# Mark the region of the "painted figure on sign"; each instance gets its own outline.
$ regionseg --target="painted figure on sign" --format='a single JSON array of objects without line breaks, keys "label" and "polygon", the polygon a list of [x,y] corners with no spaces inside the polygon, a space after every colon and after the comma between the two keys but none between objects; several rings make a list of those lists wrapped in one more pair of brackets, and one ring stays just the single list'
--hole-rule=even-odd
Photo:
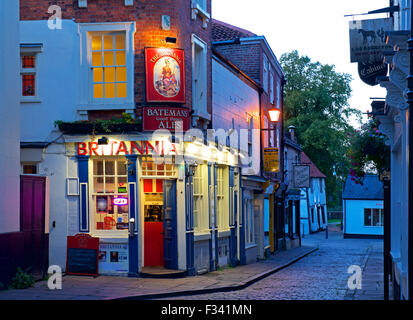
[{"label": "painted figure on sign", "polygon": [[154,69],[154,76],[155,88],[159,94],[165,97],[171,97],[175,96],[179,93],[180,87],[178,80],[180,76],[180,72],[178,63],[174,59],[170,57],[163,57],[155,64]]}]

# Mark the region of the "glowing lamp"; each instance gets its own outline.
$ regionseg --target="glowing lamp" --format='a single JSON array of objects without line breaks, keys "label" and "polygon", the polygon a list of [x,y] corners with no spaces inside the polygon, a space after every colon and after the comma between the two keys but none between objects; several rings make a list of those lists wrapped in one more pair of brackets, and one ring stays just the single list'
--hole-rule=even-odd
[{"label": "glowing lamp", "polygon": [[280,113],[281,113],[280,110],[276,109],[271,109],[267,112],[269,113],[270,121],[273,122],[277,122],[279,121]]}]

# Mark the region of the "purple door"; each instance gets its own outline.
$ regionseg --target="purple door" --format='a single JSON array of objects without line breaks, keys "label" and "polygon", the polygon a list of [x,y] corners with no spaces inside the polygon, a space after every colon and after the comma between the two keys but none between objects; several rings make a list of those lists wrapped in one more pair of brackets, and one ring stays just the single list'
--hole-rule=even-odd
[{"label": "purple door", "polygon": [[21,195],[20,206],[21,230],[24,235],[24,268],[30,268],[30,272],[34,274],[36,278],[44,277],[48,263],[48,235],[45,234],[45,204],[46,182],[46,177],[23,175],[20,181],[21,185],[20,187]]}]

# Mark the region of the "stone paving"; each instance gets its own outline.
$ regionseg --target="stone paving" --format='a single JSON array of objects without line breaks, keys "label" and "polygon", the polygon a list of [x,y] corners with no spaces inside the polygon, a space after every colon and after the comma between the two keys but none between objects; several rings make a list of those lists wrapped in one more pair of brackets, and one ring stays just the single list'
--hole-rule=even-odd
[{"label": "stone paving", "polygon": [[[358,300],[383,299],[382,253],[383,247],[383,240],[343,239],[342,234],[338,228],[329,228],[329,238],[325,240],[325,232],[309,235],[302,239],[302,247],[278,253],[268,259],[252,264],[230,268],[194,277],[175,279],[156,279],[101,276],[97,277],[63,276],[63,290],[49,290],[45,281],[37,282],[33,289],[0,291],[0,300],[19,300],[23,299],[58,300],[112,299],[121,298],[148,299],[177,299],[206,300],[230,299],[255,300]],[[350,275],[347,271],[351,265],[359,265],[362,271],[362,290],[349,290],[347,283]]]},{"label": "stone paving", "polygon": [[[209,294],[180,297],[171,299],[218,300],[230,299],[253,300],[383,300],[383,241],[374,239],[343,239],[342,234],[338,228],[330,227],[328,239],[325,239],[325,231],[305,237],[302,241],[302,245],[316,246],[320,249],[288,267],[273,274],[253,284],[242,290],[222,293],[218,292]],[[350,290],[347,283],[351,274],[346,272],[351,265],[358,265],[362,270],[362,290]]]},{"label": "stone paving", "polygon": [[101,299],[115,299],[128,298],[143,299],[169,296],[174,294],[179,295],[191,294],[195,291],[212,292],[218,290],[231,290],[239,288],[257,280],[300,259],[317,249],[313,247],[304,246],[290,250],[280,252],[268,259],[252,264],[230,268],[193,277],[174,279],[157,279],[102,276],[97,277],[67,276],[62,277],[62,290],[49,290],[46,281],[37,282],[34,287],[22,290],[14,290],[0,291],[0,300],[78,300]]}]

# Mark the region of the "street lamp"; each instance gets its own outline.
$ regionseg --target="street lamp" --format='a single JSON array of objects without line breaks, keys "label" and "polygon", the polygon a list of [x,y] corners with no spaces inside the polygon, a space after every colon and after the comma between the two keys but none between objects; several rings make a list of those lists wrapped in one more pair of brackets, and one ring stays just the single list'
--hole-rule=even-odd
[{"label": "street lamp", "polygon": [[269,110],[268,111],[268,112],[270,119],[271,122],[278,122],[279,120],[280,114],[281,114],[280,110],[276,109],[271,109]]}]

